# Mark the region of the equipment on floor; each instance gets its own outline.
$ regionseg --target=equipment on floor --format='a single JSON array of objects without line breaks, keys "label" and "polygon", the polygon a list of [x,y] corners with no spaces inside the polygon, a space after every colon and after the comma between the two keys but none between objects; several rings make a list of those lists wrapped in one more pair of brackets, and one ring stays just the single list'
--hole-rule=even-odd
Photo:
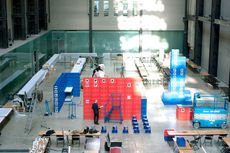
[{"label": "equipment on floor", "polygon": [[118,129],[116,125],[115,124],[112,128],[112,133],[114,134],[118,133]]},{"label": "equipment on floor", "polygon": [[123,129],[122,133],[124,134],[128,134],[128,126],[124,126]]},{"label": "equipment on floor", "polygon": [[227,127],[228,113],[228,99],[226,96],[216,95],[207,95],[199,93],[195,93],[194,96],[193,108],[194,108],[193,124],[194,128],[198,129],[200,127],[218,127],[225,128]]},{"label": "equipment on floor", "polygon": [[101,131],[101,133],[106,133],[107,131],[107,130],[106,126],[102,126]]}]

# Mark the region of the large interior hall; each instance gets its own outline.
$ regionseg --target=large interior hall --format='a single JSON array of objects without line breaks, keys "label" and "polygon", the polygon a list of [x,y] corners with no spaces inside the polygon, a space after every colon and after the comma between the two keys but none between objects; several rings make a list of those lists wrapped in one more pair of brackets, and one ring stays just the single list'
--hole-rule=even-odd
[{"label": "large interior hall", "polygon": [[0,0],[0,152],[9,153],[150,153],[230,153],[229,110],[230,84],[230,23],[229,0],[64,0]]}]

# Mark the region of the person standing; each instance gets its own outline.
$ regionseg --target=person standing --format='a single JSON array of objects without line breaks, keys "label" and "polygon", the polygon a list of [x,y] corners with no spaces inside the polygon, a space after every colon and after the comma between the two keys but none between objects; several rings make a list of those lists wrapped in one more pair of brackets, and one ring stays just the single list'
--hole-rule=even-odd
[{"label": "person standing", "polygon": [[120,75],[122,78],[126,77],[124,75],[125,71],[125,67],[123,62],[120,69]]},{"label": "person standing", "polygon": [[97,100],[92,104],[92,107],[94,115],[94,124],[100,124],[98,123],[99,115],[99,109],[100,109],[98,105]]}]

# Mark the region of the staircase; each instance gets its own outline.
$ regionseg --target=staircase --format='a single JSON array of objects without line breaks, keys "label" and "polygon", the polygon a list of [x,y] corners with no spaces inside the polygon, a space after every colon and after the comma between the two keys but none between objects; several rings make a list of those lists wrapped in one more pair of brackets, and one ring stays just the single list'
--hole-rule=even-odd
[{"label": "staircase", "polygon": [[[104,123],[113,121],[114,122],[118,122],[122,123],[123,120],[122,115],[122,97],[121,93],[111,93],[108,99],[108,101],[105,105],[104,110],[105,108],[104,114],[105,112],[104,117]],[[112,117],[114,115],[119,115],[119,118],[115,118],[114,120]],[[118,114],[115,113],[119,112],[118,113]]]}]

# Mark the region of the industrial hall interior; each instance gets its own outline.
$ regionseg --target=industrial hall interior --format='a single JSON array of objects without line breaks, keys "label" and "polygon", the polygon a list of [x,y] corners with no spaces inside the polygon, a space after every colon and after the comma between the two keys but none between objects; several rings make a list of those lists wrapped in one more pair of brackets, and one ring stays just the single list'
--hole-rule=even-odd
[{"label": "industrial hall interior", "polygon": [[0,0],[0,153],[135,153],[230,153],[230,119],[229,115],[230,79],[230,0],[225,0]]}]

